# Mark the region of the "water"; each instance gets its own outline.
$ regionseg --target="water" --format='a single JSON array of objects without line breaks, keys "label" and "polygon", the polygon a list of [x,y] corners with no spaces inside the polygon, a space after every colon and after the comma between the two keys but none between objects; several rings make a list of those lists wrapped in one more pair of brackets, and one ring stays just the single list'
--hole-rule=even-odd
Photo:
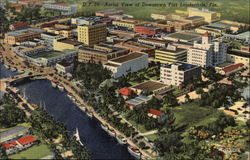
[{"label": "water", "polygon": [[[77,127],[78,128],[81,140],[90,150],[94,159],[134,159],[128,152],[126,146],[119,145],[115,138],[111,137],[104,131],[102,129],[99,122],[94,118],[90,118],[75,105],[67,96],[66,92],[62,92],[52,87],[49,80],[38,80],[26,83],[18,87],[22,93],[24,93],[31,103],[41,105],[45,104],[45,108],[47,112],[51,115],[57,120],[65,124],[71,136]],[[4,69],[3,75],[1,70],[0,78],[5,78],[11,76],[15,74],[0,64],[0,67]]]},{"label": "water", "polygon": [[15,72],[13,72],[8,69],[0,62],[0,79],[5,78],[6,78],[20,74],[21,73]]}]

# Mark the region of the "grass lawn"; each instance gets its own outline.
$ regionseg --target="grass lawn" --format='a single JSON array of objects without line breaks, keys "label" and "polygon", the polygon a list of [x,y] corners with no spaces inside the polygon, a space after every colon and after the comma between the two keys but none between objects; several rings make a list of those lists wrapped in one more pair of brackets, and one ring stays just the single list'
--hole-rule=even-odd
[{"label": "grass lawn", "polygon": [[150,140],[153,141],[157,139],[158,137],[158,135],[156,134],[151,134],[153,135],[149,135],[145,136]]},{"label": "grass lawn", "polygon": [[13,155],[9,156],[10,159],[39,159],[47,156],[51,154],[51,152],[47,145],[43,144],[38,145],[32,146],[32,147]]},{"label": "grass lawn", "polygon": [[212,122],[216,120],[221,113],[222,115],[222,111],[220,111],[211,107],[200,107],[197,102],[191,102],[193,103],[184,104],[180,106],[174,108],[173,111],[175,115],[176,119],[176,124],[179,126],[184,125],[188,125],[188,127],[201,125],[205,126]]},{"label": "grass lawn", "polygon": [[140,124],[137,125],[137,123],[131,120],[127,120],[136,128],[138,127],[138,130],[142,133],[149,131],[147,130],[146,130],[144,126]]}]

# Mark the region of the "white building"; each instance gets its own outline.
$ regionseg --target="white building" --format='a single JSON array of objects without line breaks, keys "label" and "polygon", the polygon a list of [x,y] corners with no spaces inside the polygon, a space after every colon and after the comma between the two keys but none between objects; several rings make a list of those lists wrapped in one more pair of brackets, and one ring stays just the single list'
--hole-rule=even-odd
[{"label": "white building", "polygon": [[44,32],[46,33],[41,33],[41,39],[43,39],[46,43],[47,46],[53,47],[53,43],[55,39],[58,39],[62,37],[62,35],[52,33],[48,32]]},{"label": "white building", "polygon": [[217,41],[212,41],[212,37],[207,33],[203,34],[201,42],[194,42],[193,47],[192,47],[188,49],[187,60],[188,63],[203,67],[205,68],[209,66],[216,66],[225,62],[226,61],[226,57],[227,45],[221,42]]},{"label": "white building", "polygon": [[201,67],[200,67],[190,64],[182,62],[176,62],[170,65],[162,64],[160,72],[160,81],[164,83],[169,85],[173,85],[177,86],[181,84],[185,84],[189,82],[195,76],[201,76]]},{"label": "white building", "polygon": [[148,67],[148,55],[144,53],[140,52],[133,52],[133,53],[113,59],[109,60],[108,63],[104,64],[104,67],[110,70],[114,74],[112,75],[115,79],[116,78],[127,75],[129,73],[135,72],[137,71]]},{"label": "white building", "polygon": [[45,10],[60,11],[62,15],[69,15],[77,13],[77,5],[75,4],[70,5],[70,4],[62,2],[57,2],[59,3],[45,3],[43,6],[43,7]]},{"label": "white building", "polygon": [[72,73],[73,72],[74,64],[72,63],[70,63],[66,61],[63,61],[58,63],[57,62],[56,67],[57,73],[62,75],[66,75],[68,73]]}]

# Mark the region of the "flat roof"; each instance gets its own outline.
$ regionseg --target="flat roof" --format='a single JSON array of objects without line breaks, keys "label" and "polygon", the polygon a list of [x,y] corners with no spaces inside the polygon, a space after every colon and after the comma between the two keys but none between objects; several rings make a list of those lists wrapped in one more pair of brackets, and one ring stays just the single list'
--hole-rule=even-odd
[{"label": "flat roof", "polygon": [[203,19],[205,19],[203,17],[199,16],[191,16],[193,17],[188,17],[184,19],[190,20]]},{"label": "flat roof", "polygon": [[161,48],[163,49],[158,49],[156,50],[169,52],[173,53],[177,53],[181,52],[186,51],[186,49],[178,48],[175,49],[177,50],[166,49],[168,48]]},{"label": "flat roof", "polygon": [[201,35],[197,35],[184,32],[176,32],[178,33],[173,33],[167,36],[168,37],[182,39],[187,40],[191,40],[195,38],[199,38],[200,36]]},{"label": "flat roof", "polygon": [[59,35],[51,32],[43,32],[42,34],[48,35],[51,36],[57,36]]},{"label": "flat roof", "polygon": [[14,127],[6,131],[0,133],[0,141],[2,137],[3,138],[4,138],[8,136],[13,135],[19,132],[24,131],[24,132],[28,131],[28,128],[26,127],[21,126],[17,126],[15,127]]},{"label": "flat roof", "polygon": [[150,100],[152,98],[148,98],[150,97],[140,95],[140,96],[137,97],[133,99],[128,100],[125,102],[133,105],[138,105],[146,102]]},{"label": "flat roof", "polygon": [[164,83],[149,80],[149,81],[144,82],[137,85],[130,87],[133,88],[145,91],[154,91],[167,86],[169,85],[163,84]]},{"label": "flat roof", "polygon": [[55,50],[51,51],[42,53],[39,53],[36,55],[29,56],[29,57],[34,58],[50,58],[60,56],[66,54],[67,54],[73,51],[74,50],[70,50],[56,51]]},{"label": "flat roof", "polygon": [[250,53],[248,52],[244,52],[240,50],[234,50],[236,49],[232,50],[228,50],[228,54],[231,54],[244,57],[249,58],[250,58]]},{"label": "flat roof", "polygon": [[79,51],[82,51],[80,50],[85,51],[94,52],[100,54],[110,54],[114,52],[108,52],[101,50],[99,50],[87,47],[82,47],[82,49],[81,47]]},{"label": "flat roof", "polygon": [[182,62],[174,62],[176,63],[168,64],[162,64],[161,67],[167,68],[171,68],[172,65],[174,65],[178,66],[178,70],[180,70],[185,71],[193,68],[197,68],[199,66],[197,66],[190,64]]},{"label": "flat roof", "polygon": [[83,44],[81,42],[75,41],[68,39],[60,39],[56,41],[69,44],[76,46]]},{"label": "flat roof", "polygon": [[20,36],[26,34],[30,34],[36,32],[42,33],[44,31],[42,29],[36,28],[26,28],[28,29],[24,29],[11,32],[8,32],[7,35],[12,36]]},{"label": "flat roof", "polygon": [[58,63],[58,64],[62,66],[66,67],[71,65],[72,64],[64,60]]},{"label": "flat roof", "polygon": [[145,54],[137,52],[133,52],[127,55],[123,56],[110,60],[111,61],[119,63],[121,63],[135,59],[145,55]]},{"label": "flat roof", "polygon": [[112,63],[107,63],[104,65],[114,67],[119,67],[121,65],[117,65]]}]

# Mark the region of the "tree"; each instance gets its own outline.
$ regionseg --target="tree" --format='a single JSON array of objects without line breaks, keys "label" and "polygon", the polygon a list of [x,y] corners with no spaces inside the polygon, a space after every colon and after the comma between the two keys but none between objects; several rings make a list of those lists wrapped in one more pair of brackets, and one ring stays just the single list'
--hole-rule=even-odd
[{"label": "tree", "polygon": [[1,6],[0,9],[0,23],[1,21],[0,26],[0,33],[3,35],[8,29],[10,23],[6,16],[6,12]]},{"label": "tree", "polygon": [[222,79],[223,77],[224,76],[219,73],[217,73],[214,67],[207,67],[203,73],[203,75],[204,77],[209,79],[211,81],[213,82],[211,83],[216,82]]},{"label": "tree", "polygon": [[7,157],[6,151],[3,145],[1,143],[0,145],[0,159],[8,159],[8,155]]},{"label": "tree", "polygon": [[178,105],[178,101],[176,96],[174,95],[173,91],[169,91],[166,96],[163,97],[163,103],[171,107],[177,106]]}]

